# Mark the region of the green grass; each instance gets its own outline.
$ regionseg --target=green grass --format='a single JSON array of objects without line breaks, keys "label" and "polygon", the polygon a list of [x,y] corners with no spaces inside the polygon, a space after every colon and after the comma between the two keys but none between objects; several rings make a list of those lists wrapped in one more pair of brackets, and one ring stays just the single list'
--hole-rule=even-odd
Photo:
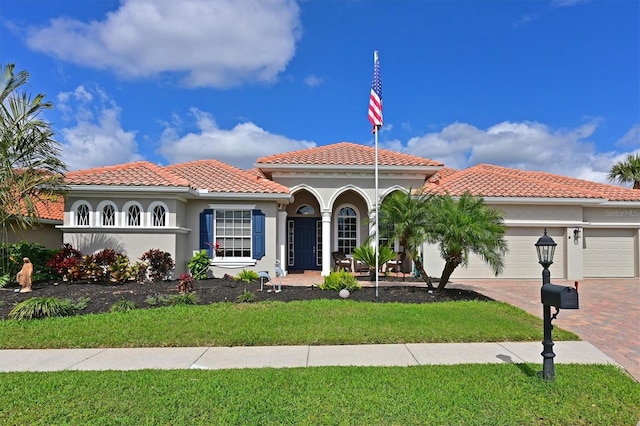
[{"label": "green grass", "polygon": [[220,425],[511,425],[635,425],[640,415],[640,389],[637,383],[612,366],[557,365],[557,380],[548,384],[535,376],[538,366],[525,364],[502,364],[496,365],[421,366],[417,367],[337,367],[208,371],[200,370],[160,370],[88,372],[70,371],[43,373],[0,373],[0,425],[90,424],[95,425],[155,425],[159,424]]},{"label": "green grass", "polygon": [[[0,348],[59,348],[232,346],[350,344],[444,342],[537,341],[542,341],[542,324],[541,320],[515,307],[499,302],[453,302],[428,304],[372,303],[343,300],[316,300],[301,302],[267,302],[247,304],[222,303],[205,306],[176,306],[92,315],[24,321],[10,320],[0,321]],[[554,331],[554,340],[578,340],[577,336],[556,327]]]}]

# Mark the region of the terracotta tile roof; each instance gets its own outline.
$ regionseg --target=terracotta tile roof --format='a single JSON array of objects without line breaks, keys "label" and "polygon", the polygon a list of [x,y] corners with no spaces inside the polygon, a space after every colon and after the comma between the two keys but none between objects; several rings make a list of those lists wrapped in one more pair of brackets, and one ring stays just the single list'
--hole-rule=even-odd
[{"label": "terracotta tile roof", "polygon": [[604,184],[543,172],[527,171],[485,164],[481,164],[455,173],[444,173],[438,181],[430,180],[424,185],[427,192],[443,194],[447,192],[452,195],[458,196],[467,191],[477,196],[490,197],[541,198],[566,198],[607,199],[611,201],[640,201],[640,191]]},{"label": "terracotta tile roof", "polygon": [[55,201],[38,201],[34,204],[38,213],[38,217],[42,219],[60,221],[64,221],[64,198],[59,196],[59,199]]},{"label": "terracotta tile roof", "polygon": [[[338,143],[263,157],[257,159],[257,166],[280,164],[312,165],[373,166],[375,161],[375,151],[374,147],[345,142]],[[415,167],[436,166],[442,166],[442,163],[425,158],[378,148],[378,164],[382,166],[411,166]]]},{"label": "terracotta tile roof", "polygon": [[258,175],[254,172],[242,170],[217,160],[209,159],[177,164],[165,167],[166,170],[187,180],[194,189],[205,189],[211,192],[238,193],[258,193],[287,194],[290,192],[288,187],[276,183]]},{"label": "terracotta tile roof", "polygon": [[182,187],[189,187],[189,181],[168,171],[164,168],[147,161],[140,161],[131,163],[102,167],[69,172],[65,175],[65,183],[72,185],[110,185],[133,186],[159,186]]}]

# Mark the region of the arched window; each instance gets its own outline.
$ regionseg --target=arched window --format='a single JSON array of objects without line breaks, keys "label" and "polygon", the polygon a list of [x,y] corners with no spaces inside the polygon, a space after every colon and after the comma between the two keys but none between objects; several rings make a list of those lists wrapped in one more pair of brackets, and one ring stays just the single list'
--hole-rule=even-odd
[{"label": "arched window", "polygon": [[160,205],[156,205],[153,209],[152,214],[152,226],[157,227],[162,227],[166,226],[166,210],[164,206]]},{"label": "arched window", "polygon": [[302,204],[296,211],[296,214],[301,215],[313,215],[316,213],[315,212],[314,208],[306,204]]},{"label": "arched window", "polygon": [[341,251],[346,254],[351,254],[358,245],[358,216],[356,210],[350,206],[346,206],[339,209],[337,216],[337,247],[338,251]]},{"label": "arched window", "polygon": [[126,219],[127,226],[136,227],[141,225],[141,214],[140,207],[135,204],[128,207]]},{"label": "arched window", "polygon": [[89,218],[89,213],[90,211],[88,205],[83,203],[78,206],[76,210],[76,226],[89,226],[90,223]]},{"label": "arched window", "polygon": [[107,204],[103,207],[102,212],[101,220],[102,226],[115,226],[116,224],[116,212],[114,206],[111,204]]}]

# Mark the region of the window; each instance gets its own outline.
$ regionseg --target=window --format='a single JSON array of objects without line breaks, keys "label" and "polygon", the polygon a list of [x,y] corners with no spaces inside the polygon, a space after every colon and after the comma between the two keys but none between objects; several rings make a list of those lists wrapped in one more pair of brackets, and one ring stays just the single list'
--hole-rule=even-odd
[{"label": "window", "polygon": [[127,218],[126,222],[128,226],[136,227],[141,225],[141,214],[139,206],[135,205],[132,205],[128,208],[127,213]]},{"label": "window", "polygon": [[200,249],[205,249],[211,257],[223,262],[228,259],[234,258],[251,259],[261,259],[265,254],[265,215],[262,211],[254,209],[245,209],[241,207],[228,208],[206,209],[200,214]]},{"label": "window", "polygon": [[157,205],[153,208],[152,217],[152,226],[157,227],[164,227],[166,224],[166,210],[163,206],[159,205]]},{"label": "window", "polygon": [[350,207],[343,207],[338,211],[337,220],[337,247],[338,251],[341,251],[346,254],[351,254],[357,246],[357,233],[358,221],[357,214],[354,208]]},{"label": "window", "polygon": [[108,204],[103,207],[102,212],[102,226],[115,226],[115,219],[116,215],[114,206],[112,204]]},{"label": "window", "polygon": [[89,208],[86,204],[83,204],[79,205],[76,211],[76,225],[79,226],[89,226]]},{"label": "window", "polygon": [[313,215],[315,214],[315,210],[311,206],[304,204],[306,205],[302,205],[296,210],[296,214],[301,215]]}]

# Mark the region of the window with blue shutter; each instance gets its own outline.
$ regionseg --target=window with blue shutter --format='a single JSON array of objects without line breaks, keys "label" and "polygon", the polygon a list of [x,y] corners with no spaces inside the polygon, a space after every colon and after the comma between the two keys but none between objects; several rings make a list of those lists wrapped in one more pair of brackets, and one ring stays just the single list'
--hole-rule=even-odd
[{"label": "window with blue shutter", "polygon": [[262,211],[258,210],[252,210],[252,237],[253,245],[252,250],[252,257],[255,259],[260,259],[265,256],[265,215]]},{"label": "window with blue shutter", "polygon": [[207,250],[207,254],[210,258],[214,258],[213,248],[215,244],[214,236],[213,231],[213,209],[206,209],[200,213],[200,250]]}]

